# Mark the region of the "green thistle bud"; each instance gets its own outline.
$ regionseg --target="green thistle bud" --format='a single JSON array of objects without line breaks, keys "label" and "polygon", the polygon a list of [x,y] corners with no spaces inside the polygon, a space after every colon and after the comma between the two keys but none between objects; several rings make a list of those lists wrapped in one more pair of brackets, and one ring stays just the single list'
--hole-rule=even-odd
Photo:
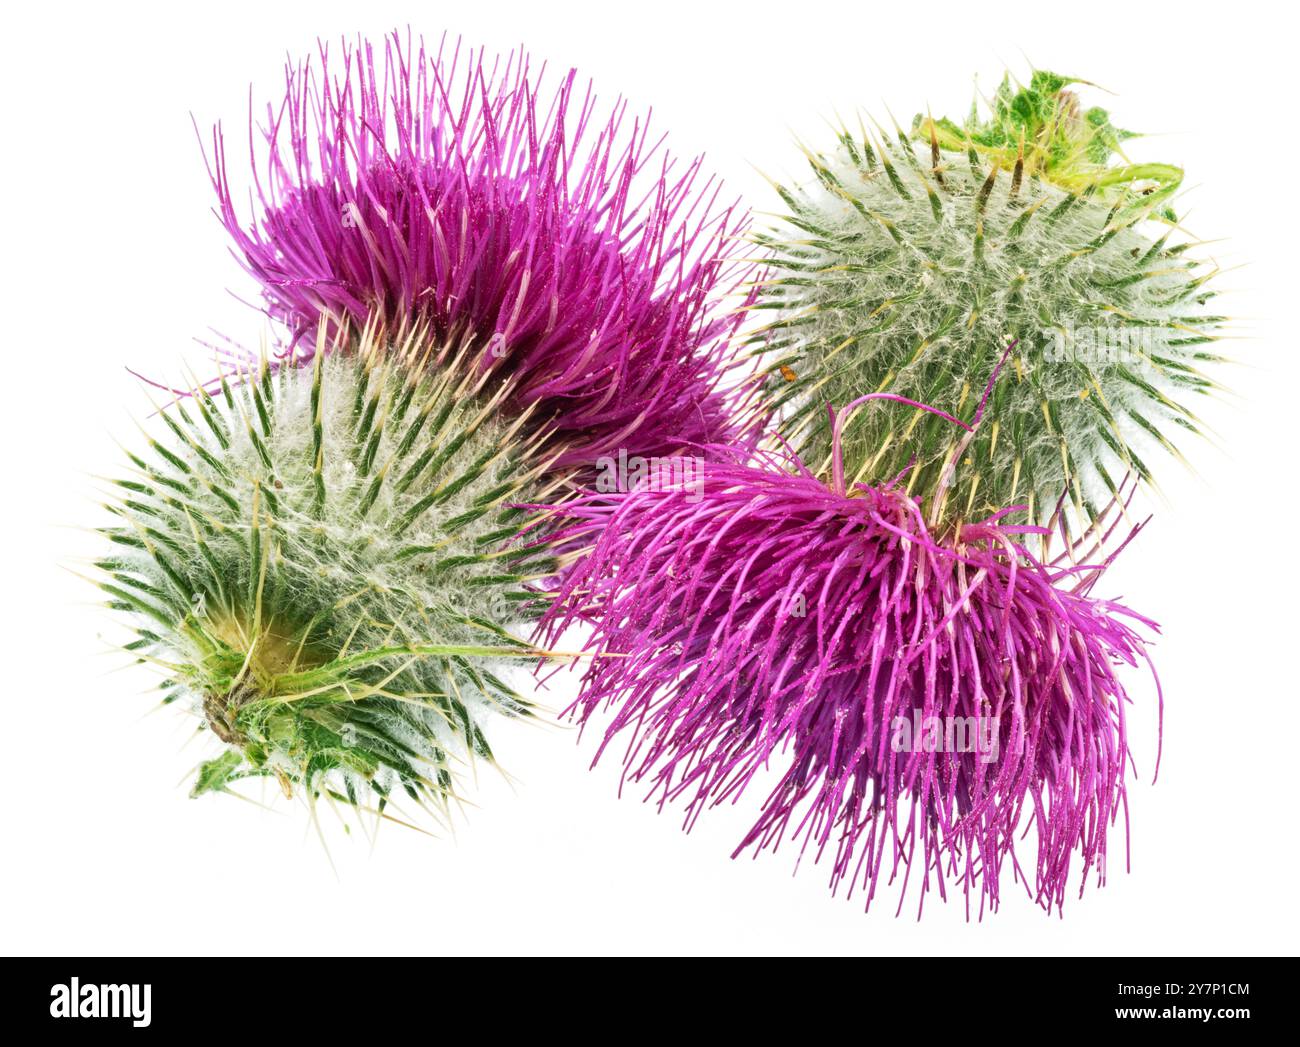
[{"label": "green thistle bud", "polygon": [[513,542],[528,514],[510,505],[536,496],[544,465],[523,432],[525,416],[504,420],[478,378],[449,359],[425,370],[407,353],[364,341],[356,354],[318,353],[313,368],[270,369],[210,392],[200,388],[161,414],[166,429],[143,456],[131,456],[134,474],[117,482],[116,525],[104,530],[115,551],[99,564],[113,606],[131,615],[138,635],[127,649],[166,672],[166,700],[185,699],[227,750],[201,767],[192,792],[217,791],[246,776],[274,777],[285,792],[375,803],[381,812],[397,787],[422,804],[441,811],[454,793],[454,767],[492,758],[481,724],[490,708],[512,716],[531,716],[529,703],[504,681],[503,667],[543,655],[508,631],[536,610],[530,583],[555,569],[548,547]]},{"label": "green thistle bud", "polygon": [[1004,89],[993,121],[964,128],[919,120],[918,136],[844,132],[833,155],[808,154],[816,182],[799,189],[777,188],[790,211],[781,229],[758,239],[773,255],[759,305],[780,314],[757,338],[772,362],[766,388],[786,435],[806,461],[823,467],[831,452],[826,403],[843,405],[868,392],[887,392],[971,420],[987,381],[1010,343],[1016,343],[977,432],[970,437],[935,415],[882,400],[857,411],[842,436],[848,476],[879,485],[901,476],[909,491],[934,500],[936,518],[951,523],[1016,504],[1029,504],[1031,519],[1046,520],[1064,495],[1076,520],[1092,519],[1128,474],[1148,481],[1150,448],[1177,453],[1172,433],[1199,430],[1188,399],[1215,386],[1200,367],[1220,358],[1209,349],[1224,318],[1207,314],[1209,268],[1189,257],[1168,221],[1167,200],[1182,175],[1174,167],[1116,168],[1101,165],[1123,134],[1093,112],[1060,116],[1065,79],[1039,75],[1032,100]]}]

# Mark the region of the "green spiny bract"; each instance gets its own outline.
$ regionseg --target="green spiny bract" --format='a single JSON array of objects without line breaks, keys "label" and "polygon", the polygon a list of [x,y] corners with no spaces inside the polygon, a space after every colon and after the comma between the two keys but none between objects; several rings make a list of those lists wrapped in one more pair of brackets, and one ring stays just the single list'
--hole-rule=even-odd
[{"label": "green spiny bract", "polygon": [[314,368],[268,369],[210,393],[200,388],[161,414],[166,429],[143,456],[131,455],[134,474],[117,482],[113,553],[99,564],[113,607],[132,615],[138,636],[127,648],[165,671],[166,702],[183,697],[228,749],[201,767],[192,794],[224,789],[240,777],[274,776],[284,791],[385,805],[395,786],[438,811],[452,795],[456,766],[492,757],[481,726],[488,709],[531,716],[529,704],[502,679],[502,667],[542,655],[506,629],[538,612],[529,582],[554,570],[554,557],[544,544],[513,542],[527,514],[512,504],[536,495],[544,464],[518,435],[525,418],[503,423],[496,403],[480,396],[483,380],[465,378],[453,361],[425,371],[401,355],[363,347],[356,355],[318,354]]},{"label": "green spiny bract", "polygon": [[965,435],[940,417],[886,400],[862,408],[845,428],[843,443],[848,476],[877,485],[900,477],[912,492],[928,499],[947,485],[938,514],[950,522],[1025,503],[1032,519],[1047,519],[1064,496],[1076,519],[1092,517],[1128,474],[1150,480],[1146,459],[1151,445],[1176,453],[1170,431],[1198,431],[1187,397],[1214,387],[1199,366],[1220,359],[1207,348],[1224,318],[1206,314],[1209,275],[1153,212],[1166,199],[1160,183],[1139,180],[1103,185],[1098,180],[1073,194],[1027,172],[1022,163],[1005,170],[971,150],[957,154],[913,141],[900,131],[896,138],[842,135],[834,156],[808,155],[817,182],[803,189],[777,188],[790,211],[783,229],[758,239],[773,256],[759,306],[780,313],[755,339],[773,362],[767,383],[785,435],[813,467],[824,467],[831,447],[826,403],[842,406],[871,391],[894,394],[971,420],[985,386],[1011,341],[1017,344],[993,389],[985,420],[961,453],[955,474],[946,467]]}]

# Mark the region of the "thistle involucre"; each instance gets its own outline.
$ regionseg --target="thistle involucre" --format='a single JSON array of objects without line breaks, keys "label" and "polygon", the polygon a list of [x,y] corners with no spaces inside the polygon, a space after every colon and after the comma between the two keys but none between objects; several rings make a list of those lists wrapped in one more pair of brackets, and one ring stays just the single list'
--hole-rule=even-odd
[{"label": "thistle involucre", "polygon": [[227,749],[200,769],[194,793],[223,789],[240,777],[273,776],[285,791],[363,802],[373,792],[380,811],[395,788],[438,810],[454,795],[456,771],[479,759],[493,759],[482,726],[488,711],[528,716],[531,704],[503,679],[503,668],[541,653],[507,631],[536,613],[528,583],[554,569],[545,545],[512,545],[526,514],[509,504],[544,493],[544,463],[527,463],[532,448],[517,439],[525,417],[503,422],[496,400],[475,400],[484,381],[448,353],[429,361],[419,342],[391,349],[363,338],[357,353],[318,355],[310,369],[263,370],[209,395],[202,387],[161,414],[167,432],[131,461],[135,472],[118,482],[117,525],[106,530],[115,551],[100,564],[113,605],[133,618],[139,636],[128,648],[165,672],[169,699],[187,701]]},{"label": "thistle involucre", "polygon": [[[1175,451],[1175,434],[1198,429],[1189,399],[1213,386],[1200,367],[1219,358],[1207,348],[1223,318],[1205,313],[1211,271],[1186,256],[1186,242],[1175,242],[1165,205],[1181,173],[1165,166],[1109,168],[1096,164],[1120,135],[1106,120],[1079,118],[1058,77],[1025,100],[1008,94],[997,122],[965,131],[968,150],[949,152],[961,131],[949,123],[919,122],[921,140],[843,133],[834,154],[809,156],[816,184],[780,193],[790,211],[783,228],[759,240],[772,250],[772,273],[760,301],[781,314],[762,336],[772,353],[771,400],[784,414],[782,431],[815,470],[829,459],[830,439],[824,407],[875,391],[888,391],[966,419],[997,359],[1014,339],[1012,372],[994,391],[987,422],[967,451],[969,468],[943,508],[944,520],[975,519],[1017,503],[1027,504],[1032,521],[1046,521],[1064,497],[1075,521],[1088,522],[1130,474],[1149,480],[1149,447]],[[877,409],[862,411],[843,435],[851,476],[879,486],[902,473],[905,488],[929,501],[958,435],[938,417]],[[1013,148],[1005,143],[1018,112],[1029,135]],[[1039,111],[1048,102],[1057,107],[1051,121]]]},{"label": "thistle involucre", "polygon": [[[736,850],[775,848],[788,837],[800,853],[830,860],[830,885],[863,890],[869,905],[881,878],[918,889],[921,904],[931,888],[946,897],[950,884],[996,909],[1003,879],[1014,876],[1044,909],[1060,908],[1071,886],[1105,880],[1108,830],[1125,807],[1126,695],[1113,666],[1146,658],[1137,627],[1151,622],[1089,592],[1106,561],[1079,566],[1038,562],[1021,542],[1042,528],[1008,525],[1004,513],[963,526],[953,542],[935,538],[917,501],[896,488],[846,487],[841,470],[829,486],[785,456],[760,455],[756,460],[708,463],[699,488],[645,486],[613,506],[595,500],[569,507],[578,527],[598,530],[596,547],[567,580],[559,602],[544,621],[550,635],[581,619],[595,623],[590,646],[610,656],[593,659],[573,710],[585,725],[606,705],[613,710],[596,758],[613,744],[625,758],[627,779],[649,784],[649,798],[684,801],[688,829],[705,808],[738,800],[756,776],[773,769],[778,781],[760,780],[761,814]],[[1032,825],[1037,856],[1028,862],[1016,848]]]},{"label": "thistle involucre", "polygon": [[733,356],[726,346],[739,316],[717,308],[723,293],[739,286],[751,267],[738,259],[743,215],[717,203],[720,187],[694,162],[681,165],[664,152],[645,121],[632,117],[621,102],[602,116],[590,87],[581,87],[572,71],[545,90],[522,52],[497,61],[444,44],[433,55],[393,37],[378,57],[367,43],[287,69],[285,100],[270,110],[264,149],[257,159],[257,205],[250,225],[238,215],[220,130],[214,134],[214,178],[222,217],[248,270],[261,285],[267,312],[292,332],[286,352],[313,338],[319,321],[352,331],[376,319],[396,332],[418,322],[438,341],[470,341],[480,367],[514,378],[511,394],[517,408],[530,407],[562,452],[559,467],[589,467],[595,457],[622,449],[645,456],[674,453],[691,442],[730,441],[737,433],[737,397],[716,390]]}]

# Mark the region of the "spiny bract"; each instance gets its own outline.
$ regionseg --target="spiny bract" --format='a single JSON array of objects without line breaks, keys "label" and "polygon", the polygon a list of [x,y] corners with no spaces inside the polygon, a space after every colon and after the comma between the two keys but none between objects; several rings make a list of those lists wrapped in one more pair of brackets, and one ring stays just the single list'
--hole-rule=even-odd
[{"label": "spiny bract", "polygon": [[202,387],[161,414],[168,431],[144,456],[130,455],[136,473],[117,482],[116,525],[106,530],[115,552],[100,563],[113,607],[133,615],[138,635],[128,650],[165,670],[168,701],[184,697],[228,750],[200,768],[193,794],[222,789],[246,776],[274,776],[288,796],[298,786],[313,803],[322,793],[357,804],[373,794],[381,812],[395,785],[439,811],[453,794],[455,766],[492,757],[481,726],[488,709],[530,716],[530,705],[500,677],[502,666],[541,654],[506,630],[535,613],[528,583],[554,567],[545,544],[513,545],[526,513],[510,504],[538,494],[539,464],[515,438],[523,417],[504,423],[495,403],[475,397],[484,381],[444,358],[432,374],[406,351],[371,346],[358,355],[319,354],[312,369],[264,369],[210,395]]},{"label": "spiny bract", "polygon": [[[773,253],[760,305],[781,313],[757,338],[774,360],[768,381],[773,406],[784,412],[783,431],[810,465],[822,467],[830,454],[826,402],[846,403],[865,393],[884,391],[967,418],[999,358],[1014,340],[1010,372],[994,389],[987,421],[969,447],[943,511],[948,523],[1027,503],[1031,520],[1047,520],[1063,497],[1078,520],[1091,519],[1129,473],[1148,481],[1147,447],[1157,445],[1176,455],[1169,426],[1197,432],[1197,422],[1185,399],[1214,385],[1198,368],[1220,358],[1206,348],[1225,318],[1204,313],[1209,277],[1163,226],[1154,240],[1147,233],[1165,192],[1141,180],[1107,187],[1095,181],[1075,195],[1025,172],[1022,162],[1005,170],[972,151],[956,155],[906,138],[873,140],[865,131],[857,139],[845,131],[833,156],[809,155],[818,182],[807,189],[778,190],[791,211],[781,232],[759,238]],[[958,437],[942,418],[918,410],[900,420],[897,410],[879,403],[860,412],[844,435],[845,456],[854,478],[878,485],[902,475],[908,490],[929,500]]]}]

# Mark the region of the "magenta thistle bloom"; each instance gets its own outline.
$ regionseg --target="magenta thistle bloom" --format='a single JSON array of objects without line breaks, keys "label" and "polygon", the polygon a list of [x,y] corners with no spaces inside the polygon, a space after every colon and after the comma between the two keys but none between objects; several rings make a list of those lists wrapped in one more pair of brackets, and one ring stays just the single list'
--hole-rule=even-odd
[{"label": "magenta thistle bloom", "polygon": [[[598,529],[596,548],[567,581],[543,628],[553,636],[578,619],[595,623],[590,646],[612,656],[593,659],[571,713],[586,725],[606,706],[613,711],[595,759],[620,739],[628,781],[650,784],[649,798],[684,802],[688,829],[705,808],[738,799],[757,774],[775,768],[779,777],[737,851],[775,849],[788,836],[800,852],[829,858],[831,887],[863,888],[868,906],[881,879],[901,878],[899,906],[911,880],[924,895],[956,885],[996,909],[1004,875],[1023,881],[1034,900],[1047,909],[1063,905],[1077,855],[1081,892],[1091,872],[1104,881],[1108,831],[1125,805],[1126,696],[1114,666],[1146,659],[1138,627],[1154,623],[1090,592],[1108,559],[1087,566],[1039,562],[1024,543],[1043,528],[1009,525],[1007,510],[944,539],[930,533],[920,504],[895,487],[845,486],[839,462],[829,488],[795,460],[768,453],[745,459],[708,463],[699,487],[646,484],[614,505],[591,499],[569,507],[576,529]],[[1036,830],[1037,856],[1028,862],[1015,847],[1031,822]],[[953,744],[963,725],[969,746]]]},{"label": "magenta thistle bloom", "polygon": [[750,267],[739,259],[743,213],[719,202],[720,186],[694,162],[679,165],[621,101],[603,116],[590,87],[580,87],[573,70],[546,89],[522,52],[497,60],[442,44],[433,54],[394,35],[379,54],[366,41],[287,69],[284,100],[268,110],[264,146],[256,147],[254,219],[246,224],[236,206],[220,127],[214,131],[212,172],[223,222],[262,291],[266,312],[289,328],[285,356],[309,358],[319,322],[356,329],[375,317],[393,332],[419,325],[441,344],[471,340],[484,368],[498,365],[513,378],[517,406],[538,405],[536,417],[552,426],[563,452],[559,466],[582,464],[622,446],[645,455],[673,453],[690,442],[728,442],[736,436],[737,394],[717,392],[733,356],[727,348],[739,315],[719,307],[723,296],[741,285]]}]

